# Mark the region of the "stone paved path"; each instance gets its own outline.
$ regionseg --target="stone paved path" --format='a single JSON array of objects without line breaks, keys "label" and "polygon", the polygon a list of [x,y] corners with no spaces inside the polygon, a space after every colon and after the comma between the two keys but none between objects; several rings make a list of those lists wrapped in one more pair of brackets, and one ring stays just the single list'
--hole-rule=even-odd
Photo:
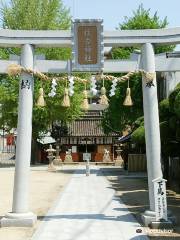
[{"label": "stone paved path", "polygon": [[85,174],[85,166],[78,166],[78,168],[62,194],[57,201],[54,207],[50,210],[40,226],[33,236],[31,240],[132,240],[149,239],[142,233],[136,233],[136,229],[141,227],[137,222],[120,199],[115,196],[115,191],[110,186],[110,185],[104,176],[102,176],[100,171],[97,166],[91,167],[91,173],[88,178]]}]

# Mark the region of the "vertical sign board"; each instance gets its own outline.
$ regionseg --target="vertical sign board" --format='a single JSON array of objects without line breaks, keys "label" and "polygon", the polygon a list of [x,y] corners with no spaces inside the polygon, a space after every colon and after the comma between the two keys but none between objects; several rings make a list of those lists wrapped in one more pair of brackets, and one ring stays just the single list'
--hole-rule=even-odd
[{"label": "vertical sign board", "polygon": [[89,161],[87,160],[91,161],[91,153],[83,153],[83,161]]},{"label": "vertical sign board", "polygon": [[162,219],[167,221],[167,208],[166,191],[166,180],[161,178],[158,178],[153,180],[154,186],[155,205],[156,219],[156,221],[158,221]]},{"label": "vertical sign board", "polygon": [[99,72],[103,70],[104,62],[104,52],[103,33],[103,29],[102,20],[92,20],[94,19],[86,20],[88,19],[80,20],[76,19],[72,24],[72,44],[73,49],[72,56],[73,54],[72,66],[72,70],[75,71],[84,71]]}]

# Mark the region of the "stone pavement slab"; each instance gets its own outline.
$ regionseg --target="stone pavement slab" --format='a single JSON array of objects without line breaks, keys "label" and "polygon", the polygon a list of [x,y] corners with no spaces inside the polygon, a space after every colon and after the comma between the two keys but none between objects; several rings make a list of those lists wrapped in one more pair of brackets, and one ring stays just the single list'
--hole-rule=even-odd
[{"label": "stone pavement slab", "polygon": [[101,173],[98,167],[94,166],[91,166],[91,172],[90,176],[85,176],[85,166],[78,166],[78,168],[73,175],[69,183],[64,190],[64,191],[57,200],[54,206],[42,221],[42,223],[33,236],[31,240],[131,240],[146,240],[149,238],[143,233],[136,233],[136,230],[142,227],[135,219],[120,199],[116,197],[115,192],[111,187],[109,183]]}]

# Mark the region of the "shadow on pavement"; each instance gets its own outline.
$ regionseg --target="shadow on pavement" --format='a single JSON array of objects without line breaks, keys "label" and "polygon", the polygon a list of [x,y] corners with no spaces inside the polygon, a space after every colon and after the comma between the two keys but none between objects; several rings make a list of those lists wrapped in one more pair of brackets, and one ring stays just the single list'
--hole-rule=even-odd
[{"label": "shadow on pavement", "polygon": [[[111,185],[111,188],[115,190],[116,192],[117,199],[120,197],[122,201],[126,204],[129,210],[136,218],[141,225],[142,223],[141,218],[141,214],[146,210],[149,208],[148,184],[147,179],[148,178],[137,174],[137,178],[136,176],[132,174],[128,175],[116,170],[115,171],[111,168],[109,169],[105,168],[107,169],[103,169],[103,172],[109,181]],[[177,223],[174,227],[173,236],[156,236],[151,237],[149,238],[154,240],[159,239],[157,240],[166,239],[180,239],[180,194],[177,194],[169,189],[167,191],[167,200],[168,208],[176,218],[177,219]],[[123,209],[119,209],[120,212]],[[179,235],[177,236],[174,235]]]},{"label": "shadow on pavement", "polygon": [[50,215],[42,216],[38,216],[38,219],[42,221],[50,221],[56,219],[69,219],[73,220],[82,219],[97,220],[101,220],[105,221],[107,220],[116,221],[131,222],[135,222],[135,220],[130,213],[115,217],[116,216],[107,216],[103,214],[90,214],[86,213],[88,214],[66,214],[60,215],[62,214],[56,215]]}]

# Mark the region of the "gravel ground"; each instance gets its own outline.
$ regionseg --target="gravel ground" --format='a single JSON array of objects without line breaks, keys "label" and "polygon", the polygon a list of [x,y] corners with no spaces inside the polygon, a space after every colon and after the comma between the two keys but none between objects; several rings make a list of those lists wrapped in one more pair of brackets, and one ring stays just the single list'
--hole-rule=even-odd
[{"label": "gravel ground", "polygon": [[[59,167],[57,172],[47,172],[47,166],[43,167],[31,167],[30,182],[30,211],[34,212],[38,216],[38,220],[36,225],[32,228],[17,227],[17,228],[12,227],[10,228],[0,228],[0,240],[29,240],[41,221],[41,220],[46,214],[48,210],[56,199],[57,197],[62,191],[64,187],[68,182],[74,170],[74,167],[68,166]],[[13,182],[14,172],[14,167],[10,168],[0,168],[0,190],[1,194],[0,199],[0,217],[4,216],[6,213],[11,211],[12,207]]]}]

